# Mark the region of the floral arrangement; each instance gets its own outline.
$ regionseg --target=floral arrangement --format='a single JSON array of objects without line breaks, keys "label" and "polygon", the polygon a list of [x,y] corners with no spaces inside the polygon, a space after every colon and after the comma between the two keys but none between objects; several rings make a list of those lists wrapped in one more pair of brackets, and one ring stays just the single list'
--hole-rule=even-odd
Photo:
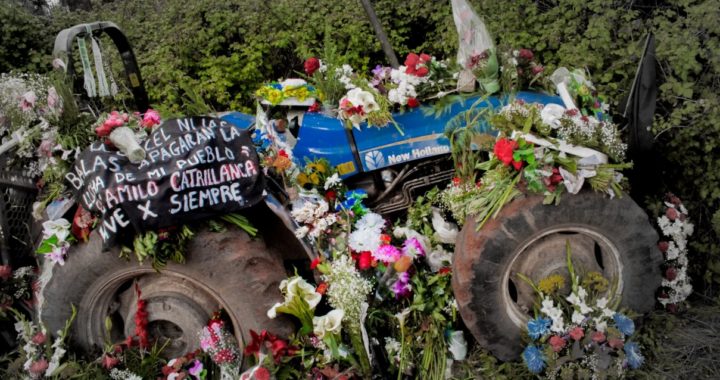
[{"label": "floral arrangement", "polygon": [[[565,110],[559,105],[527,104],[518,100],[507,105],[489,119],[489,124],[500,132],[493,146],[490,160],[476,164],[475,169],[485,171],[476,190],[477,183],[468,184],[469,177],[475,182],[474,176],[465,175],[460,183],[453,183],[443,198],[445,207],[461,222],[467,214],[477,215],[479,228],[513,198],[525,191],[545,195],[545,204],[558,203],[563,193],[577,194],[586,182],[596,191],[608,193],[611,197],[622,195],[622,170],[632,166],[622,162],[626,146],[620,141],[617,129],[611,122],[598,122],[594,117],[578,116],[577,109]],[[476,129],[468,128],[466,133],[479,133]]]},{"label": "floral arrangement", "polygon": [[664,275],[658,300],[669,312],[676,312],[682,304],[692,292],[691,278],[687,275],[688,261],[688,252],[687,241],[694,231],[694,225],[689,222],[687,210],[679,198],[672,194],[668,194],[664,203],[666,212],[656,220],[664,237],[669,239],[658,242],[658,247],[665,257]]},{"label": "floral arrangement", "polygon": [[57,331],[55,341],[51,340],[44,326],[39,326],[32,322],[26,320],[23,314],[11,308],[17,321],[15,328],[18,334],[20,350],[20,355],[25,359],[22,367],[27,377],[31,379],[37,379],[55,376],[67,351],[65,346],[65,342],[70,328],[77,312],[73,305],[71,318],[66,323],[64,329]]},{"label": "floral arrangement", "polygon": [[509,50],[504,53],[500,70],[501,80],[503,89],[508,92],[514,92],[528,89],[536,87],[543,88],[542,75],[544,71],[544,67],[537,62],[534,54],[531,49],[522,48]]},{"label": "floral arrangement", "polygon": [[522,354],[523,360],[530,372],[545,375],[549,378],[588,378],[599,375],[604,377],[623,378],[626,368],[637,369],[645,362],[638,344],[629,340],[635,331],[634,322],[624,314],[616,311],[617,301],[607,294],[613,294],[613,290],[609,288],[609,281],[596,272],[590,272],[581,277],[575,270],[571,258],[569,242],[567,248],[567,258],[570,283],[570,292],[566,294],[565,278],[557,274],[541,280],[537,285],[525,276],[518,275],[533,287],[538,295],[535,316],[528,321],[525,329],[529,342]]},{"label": "floral arrangement", "polygon": [[241,357],[237,342],[234,336],[225,328],[225,323],[216,313],[205,328],[203,328],[200,334],[200,345],[203,352],[207,354],[216,365],[226,374],[235,377],[239,374],[241,363]]},{"label": "floral arrangement", "polygon": [[485,93],[490,94],[497,93],[500,89],[500,85],[498,81],[498,63],[497,56],[494,49],[488,49],[480,53],[472,55],[466,63],[466,68],[472,72],[480,83]]},{"label": "floral arrangement", "polygon": [[301,102],[318,97],[318,94],[314,86],[308,84],[302,80],[287,80],[282,82],[273,82],[265,85],[256,91],[255,95],[260,99],[267,102],[273,106],[281,104],[283,102],[294,98]]},{"label": "floral arrangement", "polygon": [[8,311],[16,301],[21,301],[30,303],[33,296],[33,290],[32,286],[35,276],[32,266],[21,267],[14,271],[9,265],[0,265],[0,317],[6,317]]},{"label": "floral arrangement", "polygon": [[178,358],[174,358],[168,361],[164,367],[163,365],[162,372],[163,376],[168,380],[184,379],[195,380],[204,380],[206,377],[207,371],[204,367],[202,361],[196,358],[196,353],[189,353]]},{"label": "floral arrangement", "polygon": [[53,263],[64,265],[66,256],[69,249],[70,245],[74,238],[71,234],[71,226],[70,222],[63,218],[53,220],[48,220],[43,223],[43,240],[38,248],[36,252],[40,254],[44,254]]}]

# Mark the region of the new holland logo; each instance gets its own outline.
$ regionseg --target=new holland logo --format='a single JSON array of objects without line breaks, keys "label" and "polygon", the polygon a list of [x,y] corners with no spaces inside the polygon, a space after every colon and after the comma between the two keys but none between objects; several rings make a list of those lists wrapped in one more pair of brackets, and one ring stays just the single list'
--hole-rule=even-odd
[{"label": "new holland logo", "polygon": [[364,157],[365,163],[368,169],[371,170],[383,167],[385,166],[385,160],[383,154],[379,151],[375,150],[366,153]]}]

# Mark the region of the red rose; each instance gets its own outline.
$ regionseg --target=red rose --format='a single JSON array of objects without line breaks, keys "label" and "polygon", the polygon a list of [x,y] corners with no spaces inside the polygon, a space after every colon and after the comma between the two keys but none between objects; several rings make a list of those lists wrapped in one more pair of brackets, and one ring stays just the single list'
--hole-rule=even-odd
[{"label": "red rose", "polygon": [[668,267],[665,272],[665,276],[667,280],[672,281],[677,278],[677,269],[674,267]]},{"label": "red rose", "polygon": [[419,102],[416,98],[409,98],[407,102],[407,106],[410,108],[414,108],[418,107],[420,103]]},{"label": "red rose", "polygon": [[595,343],[599,344],[605,341],[606,338],[605,337],[604,333],[599,331],[597,331],[592,334],[592,339]]},{"label": "red rose", "polygon": [[320,63],[318,59],[314,57],[312,57],[307,59],[304,63],[304,68],[305,72],[308,76],[312,76],[314,72],[320,68]]},{"label": "red rose", "polygon": [[669,242],[665,241],[662,241],[658,243],[658,248],[661,252],[666,253],[669,247]]},{"label": "red rose", "polygon": [[528,49],[520,49],[518,54],[519,58],[525,59],[528,60],[532,60],[534,57],[534,55],[532,51]]},{"label": "red rose", "polygon": [[576,341],[580,340],[583,336],[584,338],[584,332],[582,328],[580,327],[576,327],[572,329],[569,334],[572,339]]},{"label": "red rose", "polygon": [[559,352],[564,348],[566,344],[566,340],[559,336],[555,335],[553,335],[549,340],[550,345],[551,345],[554,352]]}]

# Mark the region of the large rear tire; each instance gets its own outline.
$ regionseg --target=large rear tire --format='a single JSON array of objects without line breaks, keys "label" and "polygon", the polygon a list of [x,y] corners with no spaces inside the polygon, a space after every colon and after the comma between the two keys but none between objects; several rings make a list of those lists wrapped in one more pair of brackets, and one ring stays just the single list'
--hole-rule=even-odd
[{"label": "large rear tire", "polygon": [[536,282],[552,274],[559,274],[567,276],[565,242],[570,241],[574,266],[602,273],[607,278],[617,280],[617,295],[621,297],[621,305],[641,313],[650,311],[655,305],[655,293],[661,282],[660,266],[662,262],[662,255],[656,247],[658,236],[650,224],[647,215],[627,195],[620,199],[609,199],[599,194],[588,191],[564,197],[559,206],[542,205],[543,196],[520,197],[504,207],[497,217],[488,221],[480,231],[476,231],[477,223],[472,217],[467,220],[458,238],[453,266],[453,287],[463,321],[481,345],[503,360],[515,360],[523,348],[520,333],[533,309],[533,289],[517,277],[517,273],[522,273]]},{"label": "large rear tire", "polygon": [[243,231],[230,226],[225,232],[199,231],[189,245],[184,264],[169,263],[161,272],[155,272],[149,264],[139,265],[135,259],[128,261],[118,257],[118,248],[102,253],[100,236],[93,232],[88,243],[73,246],[65,266],[52,266],[49,281],[42,289],[41,320],[54,332],[61,328],[70,316],[72,303],[78,307],[78,315],[72,330],[72,337],[79,346],[87,351],[93,351],[102,346],[108,338],[104,328],[106,317],[110,317],[113,323],[110,340],[116,342],[133,333],[137,299],[133,284],[137,281],[142,291],[142,298],[146,300],[149,317],[148,329],[152,336],[171,340],[163,355],[173,357],[199,348],[199,333],[215,310],[224,309],[230,318],[235,335],[241,345],[250,341],[249,329],[259,331],[263,329],[286,336],[293,328],[285,318],[268,319],[266,311],[283,297],[277,288],[286,275],[280,253],[258,238],[252,239]]}]

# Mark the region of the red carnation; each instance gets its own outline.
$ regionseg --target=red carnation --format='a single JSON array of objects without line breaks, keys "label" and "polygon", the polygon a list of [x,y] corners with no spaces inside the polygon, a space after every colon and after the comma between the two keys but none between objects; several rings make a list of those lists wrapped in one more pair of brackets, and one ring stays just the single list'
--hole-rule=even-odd
[{"label": "red carnation", "polygon": [[612,338],[608,340],[608,342],[609,346],[615,349],[621,349],[624,345],[624,341],[618,338]]},{"label": "red carnation", "polygon": [[452,180],[453,185],[457,187],[458,186],[461,184],[461,179],[458,177],[454,177]]},{"label": "red carnation", "polygon": [[260,380],[270,380],[271,376],[269,371],[264,367],[258,367],[257,369],[252,372],[253,379]]},{"label": "red carnation", "polygon": [[427,67],[423,66],[420,67],[416,69],[415,74],[417,77],[422,77],[426,76],[429,72],[429,70]]},{"label": "red carnation", "polygon": [[366,270],[371,268],[374,260],[371,254],[372,253],[368,251],[364,251],[359,254],[358,253],[357,260],[358,266],[360,270]]},{"label": "red carnation", "polygon": [[549,340],[550,345],[551,345],[554,352],[559,352],[564,348],[566,344],[566,340],[559,336],[555,335],[553,335]]},{"label": "red carnation", "polygon": [[410,108],[414,108],[418,107],[420,103],[419,102],[416,98],[409,98],[407,102],[407,106]]},{"label": "red carnation", "polygon": [[606,338],[603,332],[597,331],[592,334],[592,339],[595,343],[599,344],[605,341]]},{"label": "red carnation", "polygon": [[532,51],[528,49],[523,49],[520,49],[518,54],[519,58],[525,59],[528,60],[532,60],[534,57],[534,55]]},{"label": "red carnation", "polygon": [[582,328],[578,326],[572,329],[569,334],[572,339],[576,341],[580,340],[583,336],[584,338],[584,332]]},{"label": "red carnation", "polygon": [[674,267],[668,267],[665,272],[665,276],[667,280],[672,281],[677,278],[677,269]]},{"label": "red carnation", "polygon": [[313,57],[307,59],[304,63],[304,68],[305,72],[308,76],[312,76],[314,72],[320,68],[320,62],[317,58]]},{"label": "red carnation", "polygon": [[658,248],[661,252],[666,253],[669,248],[669,242],[665,241],[660,241],[658,244]]},{"label": "red carnation", "polygon": [[514,151],[518,148],[518,143],[512,139],[502,138],[497,140],[494,147],[493,152],[498,159],[506,166],[512,164],[515,169],[519,171],[522,166],[522,162],[513,160],[513,155]]}]

